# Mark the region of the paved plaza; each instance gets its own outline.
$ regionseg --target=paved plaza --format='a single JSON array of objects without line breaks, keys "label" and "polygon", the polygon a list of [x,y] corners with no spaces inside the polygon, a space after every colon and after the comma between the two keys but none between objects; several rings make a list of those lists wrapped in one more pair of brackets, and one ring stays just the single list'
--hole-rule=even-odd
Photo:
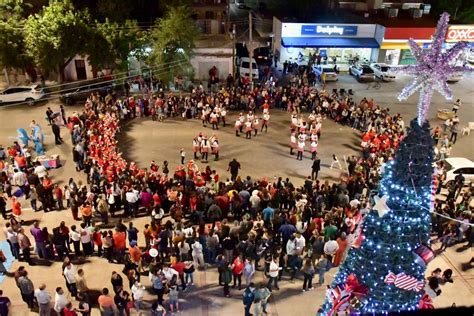
[{"label": "paved plaza", "polygon": [[[289,155],[289,113],[279,110],[272,110],[268,133],[260,133],[249,141],[243,137],[235,137],[233,125],[237,113],[231,112],[228,116],[229,126],[215,131],[221,143],[221,156],[218,162],[211,161],[207,164],[218,172],[224,181],[229,175],[226,170],[228,162],[235,158],[242,164],[240,175],[255,178],[280,176],[290,178],[294,184],[300,185],[311,172],[310,152],[306,152],[303,161],[297,161],[295,156]],[[145,118],[127,122],[122,126],[118,144],[128,161],[136,161],[140,167],[148,167],[152,159],[161,165],[164,160],[169,161],[171,173],[179,163],[179,149],[184,148],[187,154],[186,159],[192,159],[192,140],[200,131],[210,137],[214,131],[209,127],[203,128],[200,120],[185,121],[174,119],[158,122]],[[47,154],[60,154],[62,167],[51,172],[54,183],[65,184],[71,177],[85,183],[84,173],[76,173],[72,159],[72,146],[66,128],[61,131],[66,143],[54,146],[54,137],[44,118],[46,107],[59,108],[57,100],[32,107],[25,105],[0,107],[0,144],[7,146],[15,140],[17,127],[27,128],[33,118],[43,126]],[[243,315],[242,292],[231,288],[231,298],[224,298],[222,288],[217,285],[217,272],[214,267],[195,273],[195,286],[182,295],[182,315]],[[438,267],[442,269],[452,268],[454,283],[443,286],[443,294],[434,300],[435,307],[449,307],[454,303],[458,306],[469,306],[474,304],[474,269],[462,271],[462,263],[468,262],[474,254],[471,249],[459,252],[460,245],[448,249],[429,264],[427,273]],[[323,121],[322,133],[318,150],[322,165],[319,180],[336,181],[345,170],[329,169],[332,153],[341,158],[360,153],[360,133],[348,127],[339,125],[328,119]],[[398,102],[396,95],[408,81],[407,77],[402,77],[391,83],[383,83],[379,90],[370,85],[357,83],[352,77],[343,74],[337,83],[329,83],[328,89],[338,88],[353,89],[355,93],[354,99],[358,102],[363,97],[372,98],[379,104],[390,109],[390,113],[400,113],[406,123],[416,115],[417,96],[413,96],[406,102]],[[269,310],[270,315],[313,315],[324,300],[325,286],[305,293],[301,292],[302,279],[290,283],[285,276],[281,283],[281,291],[275,291],[270,301]],[[122,265],[110,264],[103,258],[89,257],[85,261],[77,262],[78,267],[83,268],[89,287],[97,291],[105,286],[110,287],[110,276],[112,271],[121,272]],[[459,112],[461,127],[474,120],[474,76],[471,74],[452,86],[455,98],[461,98],[463,105]],[[46,283],[51,294],[57,286],[66,287],[61,272],[61,263],[55,262],[27,267],[31,279],[36,287],[42,283]],[[40,220],[40,226],[52,228],[64,220],[69,227],[75,222],[70,211],[55,211],[47,213],[26,210],[23,216],[26,222]],[[12,277],[6,277],[0,287],[12,301],[12,315],[28,315],[28,310],[22,300]],[[451,156],[474,159],[474,134],[467,136],[459,135],[458,141],[453,147]],[[441,120],[436,119],[436,110],[452,106],[440,95],[435,93],[429,116],[432,127],[443,124]],[[136,227],[142,232],[144,224],[149,223],[149,217],[133,219]],[[329,283],[337,271],[334,267],[326,274]],[[66,107],[66,113],[80,110],[80,106]],[[145,286],[150,287],[149,277],[143,277],[142,282]],[[143,235],[139,233],[138,245],[144,245]],[[9,271],[13,271],[21,264],[15,261]],[[258,272],[257,281],[263,280],[263,272]],[[149,292],[146,298],[150,301],[156,298]],[[98,309],[94,309],[93,315],[99,315]],[[435,244],[434,249],[440,246]]]}]

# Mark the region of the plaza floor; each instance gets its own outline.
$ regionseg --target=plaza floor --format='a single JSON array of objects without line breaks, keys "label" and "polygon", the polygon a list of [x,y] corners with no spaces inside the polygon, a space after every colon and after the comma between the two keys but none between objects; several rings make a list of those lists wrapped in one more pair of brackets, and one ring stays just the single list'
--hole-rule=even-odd
[{"label": "plaza floor", "polygon": [[[277,176],[288,177],[296,184],[300,184],[309,173],[311,164],[308,152],[303,161],[296,161],[296,157],[289,155],[288,113],[272,110],[269,131],[250,140],[235,137],[233,130],[234,113],[229,114],[230,127],[216,131],[221,141],[221,159],[217,163],[211,160],[208,164],[225,178],[228,161],[235,157],[242,165],[241,175],[251,175],[255,178],[266,176],[270,178]],[[202,128],[199,121],[168,120],[160,123],[145,118],[124,124],[119,138],[120,146],[128,159],[136,161],[141,167],[148,167],[152,159],[162,164],[165,159],[170,162],[170,171],[179,163],[179,149],[184,146],[189,160],[192,155],[191,140],[200,130],[209,136],[213,133],[210,127]],[[62,131],[66,143],[55,147],[52,133],[43,118],[47,107],[59,108],[56,101],[34,107],[14,106],[0,108],[0,144],[7,146],[16,138],[16,129],[20,127],[27,128],[32,118],[40,122],[46,135],[45,140],[47,154],[60,154],[63,167],[50,171],[56,183],[65,183],[71,177],[85,181],[83,175],[75,172],[71,156],[71,146],[66,130]],[[222,289],[217,286],[217,273],[213,267],[195,274],[195,287],[182,296],[182,315],[235,315],[243,313],[241,291],[231,290],[232,298],[223,298]],[[449,249],[435,258],[429,265],[427,272],[439,267],[443,269],[449,267],[454,270],[454,283],[443,286],[443,293],[433,303],[438,307],[449,307],[454,303],[458,306],[473,305],[474,283],[474,269],[463,271],[462,265],[473,256],[472,248],[458,253],[458,246]],[[301,293],[302,279],[292,283],[284,279],[279,292],[275,292],[269,306],[270,315],[313,315],[324,299],[324,287],[318,287],[313,291]],[[341,157],[359,152],[359,134],[349,128],[338,125],[325,119],[319,149],[322,162],[321,179],[335,180],[341,175],[341,171],[328,168],[332,153]],[[384,83],[381,89],[376,90],[355,82],[352,77],[342,76],[338,83],[330,84],[329,88],[352,88],[356,92],[355,99],[359,100],[364,96],[371,97],[384,106],[389,106],[392,113],[401,113],[407,123],[416,113],[416,97],[404,103],[396,102],[396,94],[407,81],[403,79],[392,83]],[[110,276],[112,271],[122,271],[122,266],[107,263],[102,259],[94,257],[77,264],[85,270],[86,278],[91,289],[98,290],[105,286],[110,287]],[[65,286],[60,263],[44,263],[27,269],[36,287],[43,282],[47,284],[52,294],[56,286]],[[473,75],[469,75],[457,84],[452,85],[456,98],[460,96],[464,104],[460,111],[461,125],[474,121]],[[25,212],[25,221],[39,220],[41,226],[53,227],[63,220],[69,225],[74,223],[70,211],[43,213]],[[29,315],[12,277],[6,277],[0,287],[12,301],[12,315]],[[460,136],[451,154],[474,159],[473,136]],[[435,95],[429,118],[433,126],[443,123],[435,118],[437,109],[451,106],[439,96]],[[138,218],[133,221],[141,231],[148,218]],[[333,268],[327,275],[326,283],[330,282],[337,271]],[[81,107],[66,107],[68,114]],[[148,277],[143,277],[142,283],[149,287]],[[12,271],[20,265],[15,261],[11,266]],[[263,280],[260,272],[256,279]],[[92,315],[99,315],[97,308]],[[144,245],[143,240],[139,240],[139,244]],[[150,294],[147,299],[155,298]]]}]

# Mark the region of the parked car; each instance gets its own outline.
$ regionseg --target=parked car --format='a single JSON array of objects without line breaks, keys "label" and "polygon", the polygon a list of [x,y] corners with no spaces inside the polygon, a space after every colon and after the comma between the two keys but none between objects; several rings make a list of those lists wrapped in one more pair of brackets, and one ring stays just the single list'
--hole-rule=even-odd
[{"label": "parked car", "polygon": [[460,81],[463,77],[462,73],[455,73],[457,74],[453,74],[448,77],[447,82],[452,83],[454,83]]},{"label": "parked car", "polygon": [[238,8],[243,9],[247,7],[245,3],[245,0],[235,0],[235,4]]},{"label": "parked car", "polygon": [[314,71],[317,77],[320,79],[323,72],[325,73],[326,77],[326,82],[333,81],[337,81],[338,79],[337,73],[334,68],[335,67],[322,66],[318,66],[314,68]]},{"label": "parked car", "polygon": [[349,73],[357,78],[358,81],[374,81],[375,77],[374,72],[369,65],[365,64],[354,64],[349,67]]},{"label": "parked car", "polygon": [[444,162],[446,173],[446,177],[442,185],[447,186],[451,185],[454,181],[455,178],[461,171],[465,179],[464,185],[469,186],[474,180],[474,162],[466,158],[460,157],[451,157],[440,161]]},{"label": "parked car", "polygon": [[[250,58],[246,57],[242,57],[240,60],[239,69],[239,73],[241,77],[246,77],[247,75],[250,79]],[[259,73],[258,66],[254,58],[252,58],[252,78],[257,81],[259,77]]]},{"label": "parked car", "polygon": [[391,67],[388,65],[384,63],[372,63],[370,66],[371,68],[374,72],[375,77],[380,79],[384,81],[392,81],[396,79],[396,75],[391,71]]},{"label": "parked car", "polygon": [[72,105],[78,102],[82,102],[86,101],[89,96],[94,92],[99,92],[100,96],[105,96],[108,90],[114,89],[114,82],[112,81],[107,82],[92,83],[67,90],[60,95],[60,101],[67,105]]},{"label": "parked car", "polygon": [[258,65],[271,66],[273,61],[271,52],[269,47],[259,47],[254,50],[253,56],[255,59]]},{"label": "parked car", "polygon": [[30,86],[24,86],[10,87],[0,92],[0,104],[13,103],[26,102],[32,106],[36,101],[40,99],[44,96],[44,92],[40,85],[32,85]]}]

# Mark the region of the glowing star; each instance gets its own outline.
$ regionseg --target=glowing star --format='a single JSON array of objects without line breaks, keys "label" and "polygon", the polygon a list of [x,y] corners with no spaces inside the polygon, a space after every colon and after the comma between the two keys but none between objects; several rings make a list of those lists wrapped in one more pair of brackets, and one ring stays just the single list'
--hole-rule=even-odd
[{"label": "glowing star", "polygon": [[443,52],[443,45],[448,27],[449,18],[449,14],[445,12],[441,15],[430,49],[421,49],[412,38],[408,40],[408,44],[412,53],[416,60],[416,64],[404,66],[397,69],[397,71],[415,75],[415,80],[404,88],[398,97],[399,101],[405,100],[420,89],[420,95],[418,103],[418,123],[421,127],[426,119],[434,88],[448,100],[452,100],[452,92],[447,83],[448,78],[452,75],[474,70],[474,68],[456,65],[456,61],[459,54],[468,46],[468,42],[458,42],[451,48]]},{"label": "glowing star", "polygon": [[383,217],[386,213],[390,211],[390,209],[387,204],[388,197],[387,195],[383,195],[381,198],[376,195],[374,198],[375,202],[373,209],[377,211],[379,215],[379,217]]}]

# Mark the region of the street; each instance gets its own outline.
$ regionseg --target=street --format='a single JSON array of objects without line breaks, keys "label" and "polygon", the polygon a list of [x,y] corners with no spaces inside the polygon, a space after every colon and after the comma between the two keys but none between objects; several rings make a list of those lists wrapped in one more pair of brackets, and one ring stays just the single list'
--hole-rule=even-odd
[{"label": "street", "polygon": [[[280,176],[284,178],[289,177],[294,184],[301,184],[310,173],[311,160],[307,151],[302,162],[289,154],[289,113],[279,110],[272,110],[268,133],[264,132],[249,140],[244,137],[235,137],[233,126],[237,113],[228,113],[228,127],[219,129],[216,133],[221,142],[221,157],[219,161],[201,165],[217,170],[223,181],[227,176],[227,163],[235,157],[242,165],[240,176],[251,175],[255,178]],[[150,160],[155,160],[161,165],[164,160],[169,160],[171,173],[179,163],[179,151],[182,146],[186,152],[186,159],[192,159],[192,138],[200,132],[210,137],[214,131],[209,127],[202,127],[200,120],[184,121],[180,119],[168,119],[160,123],[144,117],[123,124],[118,144],[128,161],[136,161],[140,167],[149,167]],[[50,171],[54,181],[64,185],[70,177],[85,182],[85,176],[75,171],[71,153],[71,143],[65,127],[61,132],[66,144],[56,146],[50,128],[44,119],[46,108],[58,109],[59,105],[57,99],[31,108],[26,105],[0,107],[0,144],[9,145],[16,139],[17,127],[27,128],[33,118],[40,123],[46,135],[45,146],[48,154],[59,154],[63,167]],[[217,284],[217,273],[215,267],[196,273],[194,287],[182,295],[182,315],[236,315],[243,312],[242,291],[231,290],[232,298],[223,298],[222,290]],[[454,302],[458,306],[471,305],[474,292],[474,270],[462,271],[460,266],[472,257],[471,251],[457,252],[458,246],[450,248],[430,263],[426,272],[428,276],[437,267],[454,269],[454,283],[445,285],[441,296],[434,300],[435,307],[450,307]],[[390,109],[390,113],[400,113],[407,124],[416,114],[417,94],[411,97],[408,102],[397,102],[397,94],[409,81],[409,77],[401,76],[394,82],[382,83],[381,89],[374,89],[372,84],[363,84],[346,74],[341,74],[337,83],[328,83],[328,89],[352,89],[356,92],[353,97],[358,103],[363,97],[372,98],[379,104]],[[360,133],[327,119],[323,121],[322,133],[318,151],[321,158],[322,168],[319,179],[333,181],[339,179],[343,171],[328,168],[332,154],[342,157],[359,153]],[[326,287],[318,287],[313,291],[301,293],[301,279],[291,284],[286,275],[281,282],[281,290],[271,298],[269,308],[270,315],[313,315],[324,299]],[[110,275],[113,270],[121,271],[122,265],[107,264],[102,258],[93,257],[84,262],[78,262],[78,268],[84,268],[89,288],[97,290],[110,285]],[[451,85],[455,99],[459,98],[464,102],[459,112],[462,127],[474,120],[474,75],[470,74],[458,83]],[[61,263],[55,262],[50,265],[27,267],[34,285],[46,282],[51,293],[57,285],[64,287],[64,278],[60,275]],[[74,223],[70,211],[38,213],[26,210],[23,215],[26,221],[39,220],[42,226],[52,227],[63,220],[69,225]],[[12,301],[13,315],[28,315],[26,306],[21,300],[13,278],[7,277],[0,286]],[[474,159],[473,135],[459,135],[458,141],[453,147],[451,156]],[[436,118],[436,110],[443,108],[451,108],[451,104],[435,92],[429,117],[432,128],[443,123]],[[134,224],[141,231],[149,217],[134,219]],[[81,106],[70,106],[65,108],[68,114],[80,110]],[[337,270],[332,268],[327,274],[327,283],[331,281]],[[150,285],[148,278],[143,277],[141,282],[146,286]],[[144,245],[143,236],[140,232],[138,243]],[[21,263],[15,262],[10,271],[15,270]],[[155,297],[147,292],[145,299],[151,300]],[[258,272],[257,280],[263,280],[262,272]],[[98,310],[94,310],[92,315],[98,315]]]}]

